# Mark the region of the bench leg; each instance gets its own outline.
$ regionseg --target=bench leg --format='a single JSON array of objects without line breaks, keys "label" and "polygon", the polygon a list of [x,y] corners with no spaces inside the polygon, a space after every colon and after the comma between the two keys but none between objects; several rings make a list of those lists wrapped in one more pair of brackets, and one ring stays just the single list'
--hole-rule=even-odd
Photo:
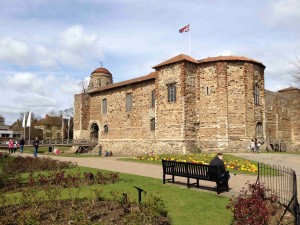
[{"label": "bench leg", "polygon": [[176,176],[172,175],[172,180],[173,184],[175,180],[174,177]]},{"label": "bench leg", "polygon": [[190,188],[190,178],[187,178],[187,187]]},{"label": "bench leg", "polygon": [[197,179],[197,188],[199,188],[199,179]]},{"label": "bench leg", "polygon": [[165,173],[163,173],[163,184],[165,184]]},{"label": "bench leg", "polygon": [[222,193],[220,191],[220,185],[221,184],[217,183],[217,194],[218,194]]}]

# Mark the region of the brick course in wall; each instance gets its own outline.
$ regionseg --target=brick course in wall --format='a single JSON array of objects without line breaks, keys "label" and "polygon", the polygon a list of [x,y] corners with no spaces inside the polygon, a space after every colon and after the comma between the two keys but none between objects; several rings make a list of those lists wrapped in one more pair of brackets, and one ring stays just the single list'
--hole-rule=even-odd
[{"label": "brick course in wall", "polygon": [[[101,144],[103,151],[112,151],[118,155],[135,155],[153,151],[157,153],[186,153],[200,150],[204,152],[217,151],[229,152],[248,151],[250,140],[257,137],[260,142],[282,139],[291,146],[300,142],[299,101],[299,89],[282,91],[277,93],[264,90],[264,65],[257,61],[243,57],[219,57],[197,60],[185,55],[179,55],[153,67],[155,72],[142,77],[118,83],[108,83],[113,80],[110,72],[103,68],[96,69],[92,74],[93,78],[93,87],[87,93],[75,95],[74,110],[74,138],[80,139],[95,137],[98,143],[97,149]],[[168,102],[168,88],[171,84],[176,86],[176,102]],[[132,94],[132,108],[130,112],[126,111],[126,98],[127,94]],[[109,76],[109,82],[97,82],[100,78],[95,78],[95,71],[100,71],[101,79]],[[259,104],[254,103],[254,88],[256,84],[259,91]],[[151,106],[152,90],[155,90],[155,107]],[[104,98],[107,102],[107,114],[102,112]],[[151,130],[150,120],[155,118],[155,130]],[[257,126],[262,125],[262,131],[258,132]],[[95,125],[98,129],[95,134]]]}]

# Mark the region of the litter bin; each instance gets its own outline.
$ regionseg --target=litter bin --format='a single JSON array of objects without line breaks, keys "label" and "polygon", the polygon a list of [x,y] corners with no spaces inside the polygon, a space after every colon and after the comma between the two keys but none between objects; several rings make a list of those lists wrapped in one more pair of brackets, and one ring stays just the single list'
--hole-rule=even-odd
[{"label": "litter bin", "polygon": [[49,147],[48,150],[49,153],[52,152],[52,147]]},{"label": "litter bin", "polygon": [[102,156],[102,146],[99,146],[99,156]]}]

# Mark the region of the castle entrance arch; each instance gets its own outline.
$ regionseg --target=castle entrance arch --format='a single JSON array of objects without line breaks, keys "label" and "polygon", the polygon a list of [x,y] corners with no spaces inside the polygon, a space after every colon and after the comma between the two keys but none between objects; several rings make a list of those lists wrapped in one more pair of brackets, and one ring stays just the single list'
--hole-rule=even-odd
[{"label": "castle entrance arch", "polygon": [[91,130],[90,128],[91,132],[90,135],[92,143],[93,142],[98,142],[99,130],[99,128],[97,124],[95,123],[94,122],[91,126]]}]

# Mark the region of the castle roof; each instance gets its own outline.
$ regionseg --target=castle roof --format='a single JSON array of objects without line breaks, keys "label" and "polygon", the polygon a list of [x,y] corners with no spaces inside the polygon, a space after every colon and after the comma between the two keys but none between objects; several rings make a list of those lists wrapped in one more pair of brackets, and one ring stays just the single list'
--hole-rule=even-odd
[{"label": "castle roof", "polygon": [[300,89],[299,89],[295,87],[291,86],[292,87],[285,88],[277,91],[280,92],[291,91],[298,90],[299,92]]},{"label": "castle roof", "polygon": [[107,74],[108,75],[112,75],[107,69],[103,67],[100,67],[96,69],[90,74],[92,75],[96,73]]},{"label": "castle roof", "polygon": [[[204,59],[198,60],[195,59],[189,56],[184,54],[181,54],[174,57],[152,67],[156,69],[163,66],[183,61],[191,62],[197,64],[222,61],[243,61],[255,63],[265,67],[261,62],[248,58],[241,56],[227,56],[209,57]],[[158,76],[156,71],[144,76],[125,81],[111,84],[96,88],[91,89],[87,92],[89,93],[93,93],[106,90],[115,88],[127,85],[144,81],[154,79]],[[94,70],[92,74],[97,73],[111,74],[108,70],[102,67],[98,68],[98,69]]]},{"label": "castle roof", "polygon": [[195,63],[197,63],[197,60],[187,55],[181,54],[179,55],[178,55],[157,65],[152,67],[155,69],[159,67],[171,64],[182,61],[187,61]]},{"label": "castle roof", "polygon": [[265,67],[261,62],[254,60],[253,59],[242,56],[218,56],[216,57],[210,57],[199,60],[198,59],[198,63],[206,63],[210,62],[225,61],[243,61],[255,63],[262,65],[264,67]]},{"label": "castle roof", "polygon": [[148,75],[136,78],[121,82],[110,84],[100,87],[93,89],[92,89],[87,93],[92,93],[106,90],[115,88],[132,84],[148,80],[155,79],[157,75],[157,72],[155,71],[148,74]]},{"label": "castle roof", "polygon": [[242,56],[224,56],[210,57],[199,60],[197,60],[187,55],[181,54],[180,54],[159,64],[155,66],[152,67],[155,69],[156,69],[159,67],[171,64],[182,61],[187,61],[199,64],[204,63],[222,61],[243,61],[250,62],[262,65],[264,67],[265,67],[261,62]]}]

